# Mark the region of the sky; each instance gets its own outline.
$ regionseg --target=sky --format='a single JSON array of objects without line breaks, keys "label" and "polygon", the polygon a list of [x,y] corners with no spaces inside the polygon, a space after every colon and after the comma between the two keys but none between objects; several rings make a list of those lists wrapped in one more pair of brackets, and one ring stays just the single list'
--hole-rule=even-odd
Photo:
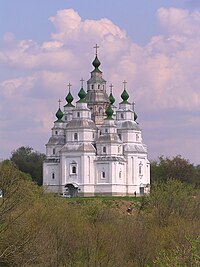
[{"label": "sky", "polygon": [[65,98],[68,92],[67,83],[72,83],[71,91],[76,101],[78,92],[80,88],[80,80],[83,76],[85,81],[84,88],[89,79],[95,52],[93,48],[95,44],[99,44],[98,56],[101,62],[100,68],[107,83],[107,90],[113,84],[113,93],[118,104],[123,88],[123,81],[127,80],[127,90],[130,96],[129,101],[134,102],[139,124],[142,130],[144,143],[148,146],[148,156],[150,160],[155,160],[160,156],[174,157],[180,155],[196,165],[200,163],[200,32],[200,0],[123,0],[103,0],[99,1],[85,0],[37,0],[31,1],[21,0],[0,1],[0,159],[9,158],[14,150],[21,146],[31,146],[35,150],[44,153],[46,144],[50,136],[58,105],[58,99],[62,100],[61,105],[65,106]]}]

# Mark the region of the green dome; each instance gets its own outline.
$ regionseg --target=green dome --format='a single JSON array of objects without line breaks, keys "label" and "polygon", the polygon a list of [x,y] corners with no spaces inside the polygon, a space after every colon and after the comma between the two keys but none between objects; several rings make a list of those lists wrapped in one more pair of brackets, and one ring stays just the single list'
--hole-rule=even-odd
[{"label": "green dome", "polygon": [[93,62],[94,63],[92,63],[95,68],[95,69],[99,69],[98,68],[100,65],[101,64],[97,56],[97,54]]},{"label": "green dome", "polygon": [[134,113],[134,121],[136,121],[138,117],[135,111]]},{"label": "green dome", "polygon": [[82,87],[79,92],[78,95],[80,99],[81,100],[82,100],[86,97],[86,93],[84,89],[82,88],[84,87]]},{"label": "green dome", "polygon": [[113,113],[114,113],[112,109],[111,104],[107,107],[106,111],[107,119],[114,119],[112,117]]},{"label": "green dome", "polygon": [[115,99],[112,93],[112,91],[109,96],[110,104],[113,105],[115,101]]},{"label": "green dome", "polygon": [[68,107],[69,106],[73,106],[72,102],[74,99],[70,91],[69,92],[65,99],[66,99]]},{"label": "green dome", "polygon": [[121,95],[121,97],[124,103],[128,103],[128,101],[127,101],[129,97],[129,95],[126,90],[125,88]]},{"label": "green dome", "polygon": [[60,108],[59,108],[56,114],[57,120],[58,118],[57,122],[62,122],[63,113]]}]

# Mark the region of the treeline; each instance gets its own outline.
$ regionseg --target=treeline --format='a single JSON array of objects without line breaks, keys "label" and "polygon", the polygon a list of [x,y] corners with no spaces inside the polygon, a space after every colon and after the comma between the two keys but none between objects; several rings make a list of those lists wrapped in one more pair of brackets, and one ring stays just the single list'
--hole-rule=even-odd
[{"label": "treeline", "polygon": [[30,176],[19,171],[11,161],[6,161],[0,164],[0,187],[5,194],[0,200],[0,267],[29,267],[129,267],[168,267],[179,266],[183,267],[200,266],[200,190],[193,185],[189,185],[176,180],[169,179],[164,183],[160,181],[154,183],[151,188],[151,194],[140,201],[130,202],[132,213],[122,212],[116,200],[106,201],[99,199],[84,202],[68,201],[64,198],[54,196],[50,194],[44,194],[41,188],[31,181]]}]

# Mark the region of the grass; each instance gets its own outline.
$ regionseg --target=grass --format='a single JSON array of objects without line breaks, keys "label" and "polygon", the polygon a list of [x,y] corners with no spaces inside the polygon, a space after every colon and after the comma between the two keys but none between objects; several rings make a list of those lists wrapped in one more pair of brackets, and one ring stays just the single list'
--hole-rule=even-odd
[{"label": "grass", "polygon": [[78,202],[78,203],[91,201],[98,200],[102,201],[102,202],[119,201],[126,201],[137,202],[142,200],[142,197],[133,197],[123,196],[125,197],[121,196],[96,196],[92,197],[78,197],[66,198],[67,201],[72,202]]}]

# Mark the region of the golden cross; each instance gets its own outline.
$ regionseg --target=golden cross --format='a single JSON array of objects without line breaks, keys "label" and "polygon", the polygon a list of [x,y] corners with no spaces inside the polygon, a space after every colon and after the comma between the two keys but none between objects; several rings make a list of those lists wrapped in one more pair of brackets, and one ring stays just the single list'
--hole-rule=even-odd
[{"label": "golden cross", "polygon": [[97,49],[96,50],[96,57],[97,55],[97,54],[99,46],[96,44],[93,48]]},{"label": "golden cross", "polygon": [[113,85],[112,83],[109,87],[110,87],[110,91],[112,94]]},{"label": "golden cross", "polygon": [[68,84],[69,90],[70,93],[70,89],[72,85],[70,83]]},{"label": "golden cross", "polygon": [[126,85],[127,83],[124,79],[123,85],[124,83],[124,90],[126,90]]},{"label": "golden cross", "polygon": [[58,102],[59,104],[59,109],[60,107],[60,103],[62,102],[59,98]]},{"label": "golden cross", "polygon": [[84,80],[83,78],[79,81],[81,81],[81,86],[83,89],[83,84]]}]

